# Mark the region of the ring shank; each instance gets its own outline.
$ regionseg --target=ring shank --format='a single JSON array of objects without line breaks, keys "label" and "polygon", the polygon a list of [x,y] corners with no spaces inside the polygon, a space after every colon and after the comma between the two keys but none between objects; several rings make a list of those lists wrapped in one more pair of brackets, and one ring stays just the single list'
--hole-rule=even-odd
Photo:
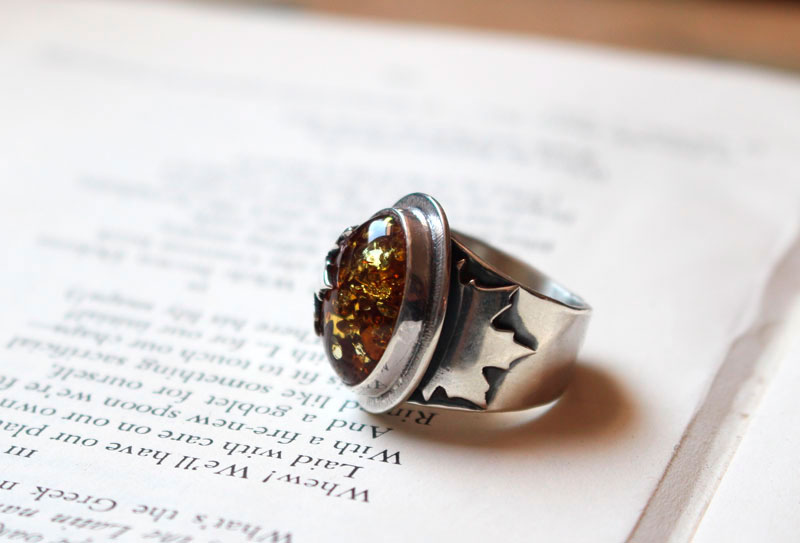
[{"label": "ring shank", "polygon": [[451,230],[453,258],[447,311],[439,343],[422,382],[409,399],[410,403],[476,411],[516,411],[550,403],[561,395],[569,382],[579,349],[583,341],[591,312],[590,306],[581,298],[533,267],[473,237]]},{"label": "ring shank", "polygon": [[476,238],[451,229],[451,239],[472,253],[480,263],[494,272],[533,294],[543,296],[571,308],[578,310],[591,310],[590,306],[580,297],[535,268],[504,252],[491,246]]}]

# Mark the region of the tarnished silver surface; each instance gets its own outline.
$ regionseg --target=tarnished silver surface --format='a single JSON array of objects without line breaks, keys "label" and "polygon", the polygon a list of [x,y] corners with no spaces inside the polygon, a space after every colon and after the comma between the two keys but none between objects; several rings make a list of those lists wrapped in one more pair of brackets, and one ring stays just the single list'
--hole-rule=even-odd
[{"label": "tarnished silver surface", "polygon": [[542,405],[557,399],[566,387],[588,324],[591,308],[579,297],[527,264],[467,235],[450,231],[444,211],[432,197],[419,193],[406,196],[389,209],[375,215],[390,213],[399,221],[406,235],[408,260],[404,296],[392,338],[374,371],[362,382],[349,388],[358,395],[361,405],[370,412],[384,412],[404,402],[474,411],[514,411]]}]

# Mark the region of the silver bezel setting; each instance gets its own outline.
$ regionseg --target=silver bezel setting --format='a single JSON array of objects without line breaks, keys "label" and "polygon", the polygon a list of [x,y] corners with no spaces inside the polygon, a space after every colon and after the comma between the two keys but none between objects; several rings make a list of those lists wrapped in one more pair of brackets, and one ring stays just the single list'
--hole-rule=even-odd
[{"label": "silver bezel setting", "polygon": [[[404,293],[392,336],[383,355],[374,369],[362,383],[344,386],[359,396],[359,402],[364,409],[373,413],[385,412],[404,402],[418,386],[432,359],[442,328],[446,311],[451,253],[449,225],[445,213],[436,200],[425,194],[415,193],[402,198],[391,207],[377,212],[369,220],[389,214],[399,222],[405,234],[407,259]],[[336,258],[336,250],[328,254],[326,266]],[[323,280],[328,288],[332,285],[327,275]],[[353,231],[350,227],[343,236]]]},{"label": "silver bezel setting", "polygon": [[374,370],[363,382],[348,388],[358,395],[363,408],[372,413],[385,412],[405,401],[417,387],[429,365],[438,342],[446,311],[447,294],[449,289],[450,249],[450,233],[445,213],[437,201],[427,195],[416,193],[402,198],[391,209],[382,211],[378,215],[388,212],[399,219],[405,234],[407,254],[406,278],[403,299],[393,333],[386,350]]}]

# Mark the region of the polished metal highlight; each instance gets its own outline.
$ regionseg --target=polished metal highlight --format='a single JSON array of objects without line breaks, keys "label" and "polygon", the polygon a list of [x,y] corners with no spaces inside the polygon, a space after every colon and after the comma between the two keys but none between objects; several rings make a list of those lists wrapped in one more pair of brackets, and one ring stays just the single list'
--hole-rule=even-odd
[{"label": "polished metal highlight", "polygon": [[[388,411],[403,402],[473,411],[514,411],[550,403],[559,397],[567,385],[588,324],[591,308],[582,299],[531,266],[468,235],[450,231],[446,216],[438,202],[428,195],[417,193],[402,198],[392,208],[380,211],[375,216],[390,214],[397,219],[406,234],[407,272],[403,300],[392,337],[377,366],[363,382],[348,388],[357,394],[364,409],[376,413]],[[326,265],[336,260],[335,249],[328,254]],[[326,287],[332,286],[329,277],[324,277]]]}]

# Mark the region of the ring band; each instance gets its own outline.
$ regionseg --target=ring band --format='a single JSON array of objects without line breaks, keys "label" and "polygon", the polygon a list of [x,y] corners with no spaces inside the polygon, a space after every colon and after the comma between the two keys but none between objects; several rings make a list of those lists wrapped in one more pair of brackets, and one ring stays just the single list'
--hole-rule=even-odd
[{"label": "ring band", "polygon": [[315,295],[315,330],[322,338],[328,358],[347,387],[359,396],[361,407],[373,413],[385,412],[404,402],[472,411],[514,411],[546,404],[558,398],[567,386],[592,310],[582,299],[531,266],[468,235],[450,231],[446,216],[438,202],[428,195],[417,193],[401,198],[393,207],[378,212],[363,225],[346,229],[326,258],[324,288]]}]

